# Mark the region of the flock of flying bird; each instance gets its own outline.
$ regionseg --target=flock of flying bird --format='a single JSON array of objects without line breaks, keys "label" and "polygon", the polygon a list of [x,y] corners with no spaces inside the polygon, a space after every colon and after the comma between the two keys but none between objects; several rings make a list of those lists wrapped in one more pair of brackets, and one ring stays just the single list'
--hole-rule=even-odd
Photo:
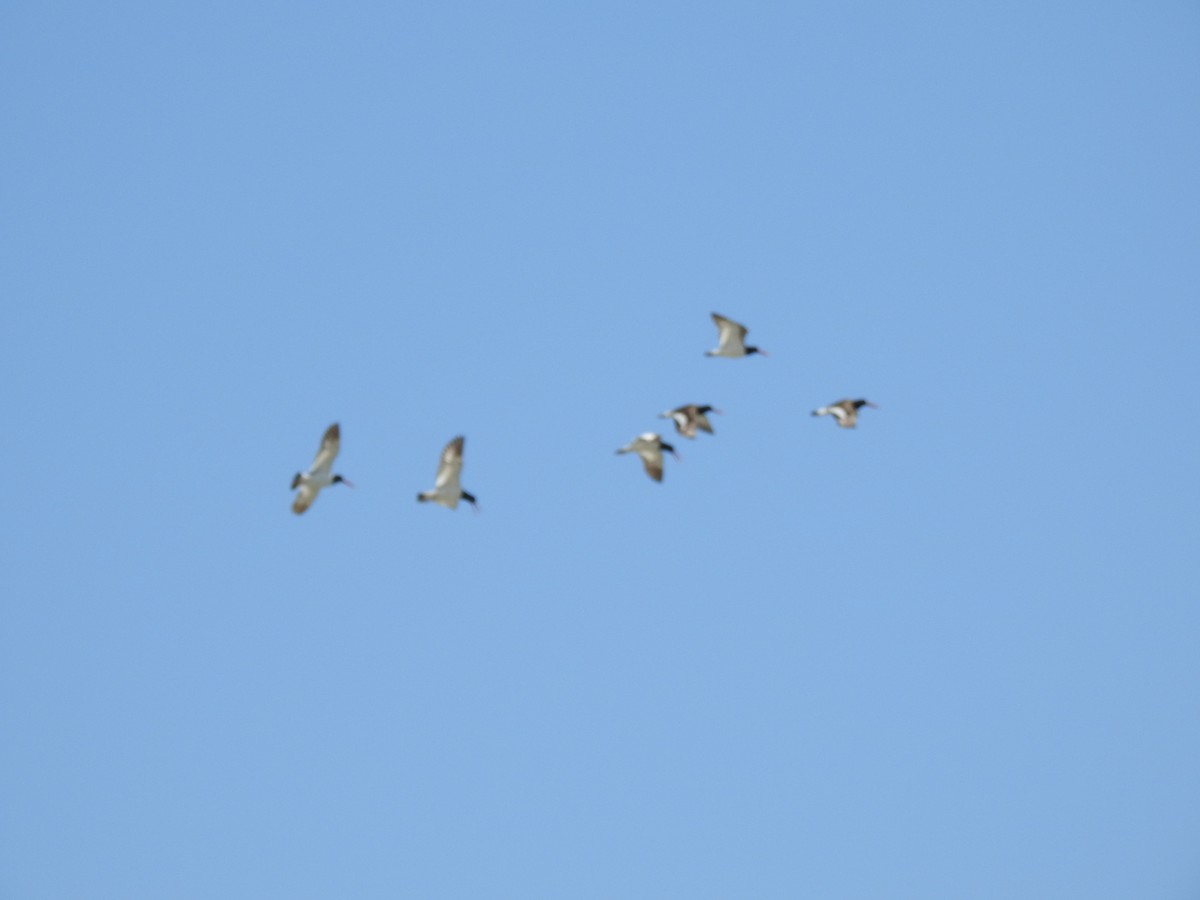
[{"label": "flock of flying bird", "polygon": [[[332,467],[340,447],[340,429],[336,422],[325,431],[317,454],[308,471],[294,475],[291,488],[298,491],[292,506],[293,512],[301,514],[307,511],[323,488],[340,483],[353,487],[342,475],[332,473]],[[464,437],[458,436],[451,440],[442,451],[433,489],[416,495],[419,502],[432,502],[454,510],[462,499],[477,509],[476,498],[461,487],[460,478],[463,461]],[[756,354],[768,355],[763,349],[745,343],[748,328],[716,313],[711,313],[719,335],[718,346],[704,354],[712,357],[738,358]],[[649,477],[660,483],[663,478],[663,452],[669,452],[678,458],[676,450],[657,433],[649,432],[640,435],[615,453],[637,453]],[[699,430],[714,433],[706,414],[721,412],[711,406],[691,404],[661,413],[659,417],[673,420],[677,433],[693,440]],[[841,428],[855,428],[859,411],[864,406],[875,408],[875,404],[863,399],[844,399],[813,411],[812,416],[832,415]]]}]

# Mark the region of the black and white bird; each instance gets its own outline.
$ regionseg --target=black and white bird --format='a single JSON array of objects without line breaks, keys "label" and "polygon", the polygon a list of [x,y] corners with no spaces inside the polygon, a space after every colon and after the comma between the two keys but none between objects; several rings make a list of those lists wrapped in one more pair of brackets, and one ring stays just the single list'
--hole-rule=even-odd
[{"label": "black and white bird", "polygon": [[335,423],[326,430],[317,453],[309,470],[305,473],[298,473],[294,476],[291,486],[293,490],[299,488],[299,492],[295,498],[292,507],[293,513],[302,514],[310,507],[322,489],[333,484],[343,483],[352,488],[352,483],[339,474],[332,474],[332,465],[339,451],[340,441],[339,424]]},{"label": "black and white bird", "polygon": [[712,350],[706,351],[705,355],[710,356],[732,358],[738,358],[754,354],[769,355],[763,350],[755,346],[747,346],[744,341],[748,331],[746,327],[716,313],[711,313],[712,318],[718,329],[719,335],[718,347]]},{"label": "black and white bird", "polygon": [[875,404],[863,399],[844,399],[812,411],[812,416],[833,415],[839,427],[852,428],[856,427],[858,412],[862,407],[878,408]]},{"label": "black and white bird", "polygon": [[689,404],[661,413],[659,417],[673,419],[677,433],[689,439],[695,439],[698,429],[713,435],[714,431],[707,417],[709,412],[721,414],[722,411],[708,405]]},{"label": "black and white bird", "polygon": [[442,451],[433,490],[420,493],[416,496],[419,502],[431,501],[450,509],[456,509],[460,499],[465,500],[477,509],[476,498],[461,487],[460,478],[463,460],[464,437],[458,436],[451,440]]},{"label": "black and white bird", "polygon": [[671,445],[664,442],[660,435],[653,433],[643,433],[624,447],[616,451],[617,454],[636,453],[642,460],[646,472],[653,480],[661,482],[663,478],[663,450],[668,451],[678,459],[679,455]]}]

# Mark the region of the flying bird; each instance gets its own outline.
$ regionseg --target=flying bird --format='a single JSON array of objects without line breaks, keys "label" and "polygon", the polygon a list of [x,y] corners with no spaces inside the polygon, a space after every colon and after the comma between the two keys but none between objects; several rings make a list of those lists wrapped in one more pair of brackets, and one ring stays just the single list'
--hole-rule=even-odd
[{"label": "flying bird", "polygon": [[460,478],[463,460],[464,437],[458,436],[451,440],[442,451],[436,477],[435,486],[433,490],[420,493],[416,496],[419,502],[432,501],[449,509],[456,509],[460,499],[467,501],[477,510],[476,498],[461,487]]},{"label": "flying bird", "polygon": [[730,358],[738,358],[754,354],[769,355],[763,350],[755,346],[747,346],[744,341],[748,331],[747,327],[713,312],[711,316],[719,331],[719,343],[716,349],[706,351],[705,355]]},{"label": "flying bird", "polygon": [[340,442],[339,424],[335,423],[326,430],[317,453],[309,470],[305,473],[297,473],[292,480],[291,489],[300,489],[292,505],[293,512],[299,515],[305,512],[315,500],[320,490],[333,484],[343,483],[352,488],[352,483],[339,474],[331,474],[334,460],[338,454]]},{"label": "flying bird", "polygon": [[833,415],[841,428],[855,428],[859,409],[865,406],[872,408],[878,408],[875,404],[863,399],[843,399],[829,405],[813,411],[812,416]]},{"label": "flying bird", "polygon": [[653,433],[644,433],[616,452],[618,454],[633,452],[638,454],[641,458],[646,472],[653,480],[661,482],[663,478],[663,450],[668,451],[678,459],[679,455],[672,446],[663,441],[660,435]]},{"label": "flying bird", "polygon": [[677,433],[690,439],[695,439],[698,429],[711,434],[715,433],[706,414],[711,412],[720,414],[722,412],[708,405],[689,404],[661,413],[659,417],[673,419]]}]

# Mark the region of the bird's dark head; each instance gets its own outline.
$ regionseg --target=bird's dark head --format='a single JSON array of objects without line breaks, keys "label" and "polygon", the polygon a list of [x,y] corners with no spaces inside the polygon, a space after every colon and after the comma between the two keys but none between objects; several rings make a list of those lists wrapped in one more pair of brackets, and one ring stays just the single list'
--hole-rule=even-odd
[{"label": "bird's dark head", "polygon": [[673,446],[665,442],[661,442],[660,446],[662,450],[669,452],[677,459],[680,459],[679,455]]},{"label": "bird's dark head", "polygon": [[344,484],[349,487],[353,488],[354,486],[351,482],[339,474],[335,474],[331,481],[332,484],[336,484],[340,483]]},{"label": "bird's dark head", "polygon": [[757,354],[765,356],[769,355],[766,351],[756,346],[746,346],[746,355],[752,355]]},{"label": "bird's dark head", "polygon": [[292,491],[298,487],[302,480],[302,473],[297,472],[295,475],[291,484]]}]

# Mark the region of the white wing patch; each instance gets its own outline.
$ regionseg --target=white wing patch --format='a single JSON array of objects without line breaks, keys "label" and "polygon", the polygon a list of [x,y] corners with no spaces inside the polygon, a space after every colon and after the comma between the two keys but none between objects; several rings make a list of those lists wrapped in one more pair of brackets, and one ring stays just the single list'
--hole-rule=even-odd
[{"label": "white wing patch", "polygon": [[463,460],[462,456],[465,439],[460,436],[451,440],[444,449],[439,460],[439,465],[433,490],[423,495],[426,499],[450,509],[455,509],[463,495],[460,483],[460,476]]},{"label": "white wing patch", "polygon": [[309,470],[309,475],[316,480],[323,481],[327,479],[331,473],[333,463],[339,451],[340,445],[340,426],[336,423],[329,427],[324,435],[318,451]]},{"label": "white wing patch", "polygon": [[744,339],[748,329],[738,323],[713,312],[712,317],[719,330],[719,342],[716,355],[723,356],[744,356]]}]

